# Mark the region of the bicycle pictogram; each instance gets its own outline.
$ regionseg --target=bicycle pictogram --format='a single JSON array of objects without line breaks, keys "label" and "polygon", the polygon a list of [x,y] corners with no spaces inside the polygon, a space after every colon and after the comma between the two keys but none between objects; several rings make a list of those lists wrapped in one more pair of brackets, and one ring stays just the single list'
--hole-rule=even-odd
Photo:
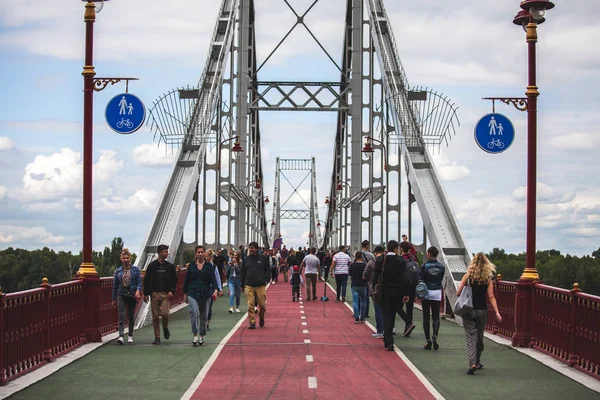
[{"label": "bicycle pictogram", "polygon": [[133,128],[134,124],[128,119],[122,118],[121,121],[117,122],[117,125],[116,123],[117,128],[123,128],[124,126],[130,129]]},{"label": "bicycle pictogram", "polygon": [[487,146],[489,149],[493,149],[494,147],[498,147],[499,149],[503,149],[505,146],[503,142],[499,139],[492,139],[487,145]]}]

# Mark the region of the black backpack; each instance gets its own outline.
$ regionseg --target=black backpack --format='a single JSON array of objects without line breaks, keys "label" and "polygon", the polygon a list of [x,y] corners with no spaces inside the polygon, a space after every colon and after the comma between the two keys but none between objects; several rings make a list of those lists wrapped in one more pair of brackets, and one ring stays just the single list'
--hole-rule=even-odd
[{"label": "black backpack", "polygon": [[416,261],[412,260],[405,260],[409,278],[411,285],[412,286],[416,285],[420,278],[421,267]]}]

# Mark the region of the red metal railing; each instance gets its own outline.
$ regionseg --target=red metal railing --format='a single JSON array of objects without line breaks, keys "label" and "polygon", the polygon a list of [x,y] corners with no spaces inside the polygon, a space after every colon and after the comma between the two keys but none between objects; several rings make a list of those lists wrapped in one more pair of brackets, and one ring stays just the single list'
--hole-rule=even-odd
[{"label": "red metal railing", "polygon": [[569,290],[557,288],[541,284],[534,284],[533,295],[533,316],[534,320],[532,336],[533,348],[541,351],[561,360],[566,362],[569,358],[570,342],[571,320],[571,294]]},{"label": "red metal railing", "polygon": [[98,315],[98,325],[103,335],[114,332],[118,326],[118,316],[117,305],[112,303],[112,294],[114,278],[112,277],[101,278],[101,289],[97,295]]},{"label": "red metal railing", "polygon": [[515,304],[516,288],[515,283],[501,280],[501,276],[494,282],[494,293],[500,313],[502,316],[502,322],[498,322],[492,308],[488,307],[488,317],[486,326],[486,330],[504,337],[507,338],[511,338],[514,333],[514,322]]},{"label": "red metal railing", "polygon": [[600,297],[596,296],[592,296],[578,291],[573,290],[573,308],[574,322],[571,337],[572,353],[573,357],[570,357],[570,365],[600,379],[600,337],[599,333],[600,321]]},{"label": "red metal railing", "polygon": [[[113,278],[100,278],[100,285],[86,287],[85,280],[77,280],[50,286],[45,278],[41,288],[26,291],[7,294],[0,293],[0,385],[31,371],[78,347],[86,342],[86,296],[86,290],[95,290],[93,311],[97,327],[103,335],[113,332],[118,328],[117,306],[112,304]],[[172,307],[183,302],[183,285],[188,269],[183,269],[178,272],[177,290],[171,302]]]},{"label": "red metal railing", "polygon": [[49,361],[85,343],[84,329],[85,323],[85,297],[83,281],[74,281],[55,285],[48,287],[49,307],[49,322],[45,326],[49,326],[47,351],[49,351]]},{"label": "red metal railing", "polygon": [[[531,341],[532,347],[553,357],[600,380],[600,297],[582,293],[576,283],[572,291],[545,285],[536,282],[533,286],[533,329]],[[500,312],[503,318],[501,323],[497,322],[492,309],[490,307],[486,330],[510,339],[515,332],[515,325],[516,282],[503,281],[500,276],[494,284],[494,291]]]},{"label": "red metal railing", "polygon": [[184,282],[186,278],[187,272],[187,268],[184,268],[177,271],[178,278],[177,281],[177,288],[172,299],[170,303],[172,308],[173,307],[182,303],[183,303],[183,288]]}]

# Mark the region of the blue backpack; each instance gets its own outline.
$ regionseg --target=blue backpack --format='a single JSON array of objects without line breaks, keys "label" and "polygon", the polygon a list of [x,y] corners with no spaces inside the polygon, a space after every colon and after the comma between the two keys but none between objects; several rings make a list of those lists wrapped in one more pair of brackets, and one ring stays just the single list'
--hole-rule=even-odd
[{"label": "blue backpack", "polygon": [[416,289],[416,297],[420,300],[425,300],[428,295],[428,289],[427,285],[424,281],[420,280],[417,284]]}]

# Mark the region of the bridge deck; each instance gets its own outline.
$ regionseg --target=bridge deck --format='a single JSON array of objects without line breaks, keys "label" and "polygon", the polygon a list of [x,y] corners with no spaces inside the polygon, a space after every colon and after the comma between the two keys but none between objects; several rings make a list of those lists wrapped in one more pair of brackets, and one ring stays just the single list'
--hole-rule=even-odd
[{"label": "bridge deck", "polygon": [[[388,390],[406,383],[409,390],[397,398],[431,398],[430,394],[415,380],[405,378],[412,376],[396,354],[385,351],[380,340],[370,338],[367,326],[353,324],[350,310],[335,301],[327,303],[304,303],[305,314],[300,314],[299,304],[288,299],[289,285],[280,283],[270,289],[267,317],[267,328],[249,332],[245,321],[221,352],[200,387],[210,392],[207,398],[233,398],[231,390],[237,392],[243,379],[247,396],[257,391],[252,398],[338,398],[364,398],[365,393],[378,394],[375,380],[367,389],[357,389],[365,377],[390,362],[398,367],[397,382],[387,382]],[[147,326],[136,332],[134,345],[117,346],[113,341],[69,365],[47,378],[14,395],[11,399],[59,398],[64,399],[102,399],[114,397],[156,399],[179,399],[189,388],[219,343],[244,314],[227,314],[228,299],[224,297],[216,303],[206,346],[192,349],[187,308],[174,314],[170,323],[172,336],[160,346],[151,346],[152,328]],[[465,375],[467,365],[463,329],[454,323],[442,321],[440,333],[440,348],[438,352],[424,351],[420,312],[415,310],[417,328],[410,338],[396,337],[396,345],[446,399],[481,399],[485,387],[485,399],[496,399],[598,399],[600,395],[538,362],[508,347],[486,340],[482,361],[486,366],[474,376]],[[257,368],[265,368],[265,375],[283,373],[278,381],[286,383],[280,389],[291,389],[285,392],[269,391],[257,383],[258,376],[247,373],[234,379],[223,376],[225,370],[236,369],[231,363],[236,353],[249,352],[259,355]],[[276,345],[286,349],[285,358],[276,347],[263,344],[289,340],[302,342],[305,336],[311,340],[312,344]],[[310,393],[306,380],[309,372],[317,378],[318,389]],[[304,358],[309,345],[314,359],[314,364],[309,366]],[[307,316],[307,326],[301,325],[301,315]],[[380,376],[386,376],[390,372],[386,366]],[[288,311],[295,314],[286,322]],[[287,362],[293,356],[302,359]],[[341,333],[340,340],[331,340]],[[349,290],[347,300],[352,302]],[[285,294],[277,301],[280,292]],[[308,328],[309,334],[301,333]],[[334,346],[336,341],[343,346]],[[386,360],[393,355],[395,360]],[[303,353],[297,353],[304,346]]]}]

